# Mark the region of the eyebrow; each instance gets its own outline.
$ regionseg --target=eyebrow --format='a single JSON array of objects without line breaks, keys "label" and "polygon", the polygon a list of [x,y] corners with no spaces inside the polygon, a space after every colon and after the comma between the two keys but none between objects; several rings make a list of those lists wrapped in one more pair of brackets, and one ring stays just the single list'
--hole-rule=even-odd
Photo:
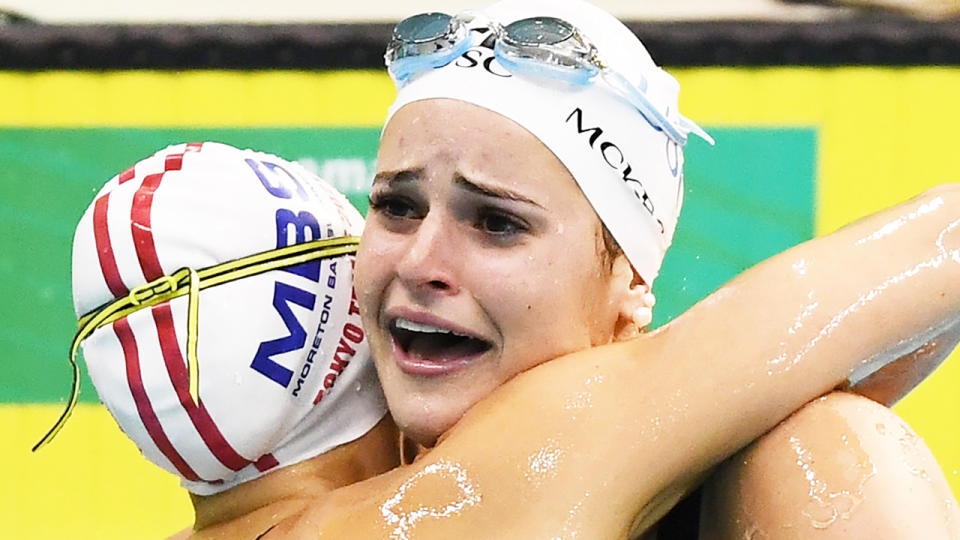
[{"label": "eyebrow", "polygon": [[422,175],[422,169],[404,169],[402,170],[377,172],[372,183],[374,185],[380,183],[392,184],[413,182],[419,180]]},{"label": "eyebrow", "polygon": [[454,180],[455,185],[465,190],[482,196],[526,203],[542,209],[542,205],[531,199],[514,191],[505,188],[488,185],[483,185],[458,174]]},{"label": "eyebrow", "polygon": [[[470,180],[458,173],[453,181],[456,186],[467,191],[481,196],[525,203],[543,209],[544,207],[532,199],[514,191],[501,187],[486,185],[476,181]],[[376,174],[373,180],[373,185],[384,183],[388,185],[403,184],[418,182],[422,177],[422,169],[404,169],[393,171],[383,171]]]}]

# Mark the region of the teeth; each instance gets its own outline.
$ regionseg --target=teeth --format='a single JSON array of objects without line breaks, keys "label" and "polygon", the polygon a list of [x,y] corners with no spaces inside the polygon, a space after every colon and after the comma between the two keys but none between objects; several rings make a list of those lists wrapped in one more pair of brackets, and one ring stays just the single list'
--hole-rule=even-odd
[{"label": "teeth", "polygon": [[415,332],[423,333],[446,334],[450,334],[463,337],[470,337],[459,333],[443,328],[411,321],[399,317],[395,322],[396,327],[400,329]]}]

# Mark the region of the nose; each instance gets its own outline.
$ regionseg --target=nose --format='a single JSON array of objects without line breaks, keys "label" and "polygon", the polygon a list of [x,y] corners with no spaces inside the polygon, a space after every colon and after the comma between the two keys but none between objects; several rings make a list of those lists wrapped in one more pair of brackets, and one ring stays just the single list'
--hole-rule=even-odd
[{"label": "nose", "polygon": [[457,244],[454,238],[452,224],[448,224],[438,213],[428,213],[412,233],[405,252],[401,257],[396,268],[398,277],[410,291],[417,295],[456,295],[459,290],[456,279]]}]

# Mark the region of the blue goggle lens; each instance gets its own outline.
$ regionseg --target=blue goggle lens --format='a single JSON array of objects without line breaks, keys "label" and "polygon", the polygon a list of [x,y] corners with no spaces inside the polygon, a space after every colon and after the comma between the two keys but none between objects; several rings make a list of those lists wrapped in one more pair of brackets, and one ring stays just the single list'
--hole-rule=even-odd
[{"label": "blue goggle lens", "polygon": [[448,33],[452,17],[443,13],[425,13],[408,18],[397,24],[394,30],[394,38],[407,43],[419,43],[428,42],[444,36]]},{"label": "blue goggle lens", "polygon": [[505,36],[518,45],[554,45],[562,42],[573,36],[574,29],[567,23],[559,19],[551,17],[534,17],[516,21],[508,25],[504,29]]}]

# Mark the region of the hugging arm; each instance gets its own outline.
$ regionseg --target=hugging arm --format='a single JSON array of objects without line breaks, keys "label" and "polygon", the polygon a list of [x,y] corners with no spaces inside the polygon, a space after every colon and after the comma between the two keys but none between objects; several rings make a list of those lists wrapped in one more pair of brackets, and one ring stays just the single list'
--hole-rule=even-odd
[{"label": "hugging arm", "polygon": [[[755,405],[741,404],[738,410],[746,414],[728,425],[730,440],[745,418],[765,425],[765,412],[777,411],[797,393],[811,390],[826,377],[842,376],[832,387],[847,388],[853,381],[853,390],[889,406],[915,386],[949,355],[958,342],[960,263],[960,185],[944,185],[910,201],[857,222],[827,237],[809,242],[758,266],[717,293],[734,294],[759,274],[780,268],[783,282],[769,289],[760,281],[758,289],[768,291],[775,305],[767,307],[767,323],[753,321],[766,343],[745,352],[760,353],[752,367],[733,360],[742,385],[772,384],[757,394]],[[800,521],[825,539],[849,529],[864,535],[863,524],[897,523],[946,529],[957,512],[942,472],[923,444],[895,414],[863,398],[834,393],[824,400],[804,407],[796,415],[724,465],[719,482],[725,492],[712,485],[713,503],[729,511],[704,515],[715,521],[732,515],[738,493],[732,479],[745,480],[730,470],[753,474],[746,485],[788,493],[791,489],[783,473],[797,475],[799,461],[810,453],[804,441],[818,433],[827,444],[818,449],[820,463],[847,458],[848,446],[859,439],[863,457],[875,456],[877,471],[858,495],[864,502],[856,519],[844,521],[843,527],[813,527],[810,519]],[[836,487],[851,470],[826,467],[813,482],[801,473],[802,484],[786,499],[753,499],[752,509],[765,509],[769,524],[785,525],[784,516],[824,513],[835,508],[842,515],[846,501],[810,510],[804,502]],[[937,494],[936,511],[904,514],[902,503],[910,497]],[[903,452],[915,454],[928,472],[922,482],[904,473]],[[893,426],[884,437],[874,432],[878,424]],[[804,539],[814,535],[797,527],[792,530]],[[831,410],[837,426],[822,420]],[[771,534],[783,538],[789,527]],[[864,419],[875,420],[868,431]],[[909,451],[900,447],[909,438]],[[846,373],[830,373],[835,369],[850,370]],[[902,426],[902,437],[892,434]],[[763,307],[763,297],[754,299]]]},{"label": "hugging arm", "polygon": [[752,538],[844,539],[854,537],[897,539],[928,538],[960,538],[960,510],[946,478],[924,441],[888,407],[903,397],[949,356],[960,340],[960,318],[955,317],[865,363],[851,376],[850,392],[834,392],[809,403],[754,442],[719,465],[703,487],[700,540]]},{"label": "hugging arm", "polygon": [[811,399],[844,384],[853,373],[878,358],[908,357],[943,332],[960,314],[960,187],[950,184],[930,191],[912,200],[859,221],[831,235],[802,244],[743,273],[670,324],[647,336],[566,356],[522,373],[470,410],[434,449],[413,464],[339,491],[296,523],[287,523],[282,531],[310,530],[332,535],[350,532],[354,537],[437,538],[496,530],[515,537],[566,537],[578,532],[590,538],[616,538],[648,527],[711,468],[780,422]]}]

